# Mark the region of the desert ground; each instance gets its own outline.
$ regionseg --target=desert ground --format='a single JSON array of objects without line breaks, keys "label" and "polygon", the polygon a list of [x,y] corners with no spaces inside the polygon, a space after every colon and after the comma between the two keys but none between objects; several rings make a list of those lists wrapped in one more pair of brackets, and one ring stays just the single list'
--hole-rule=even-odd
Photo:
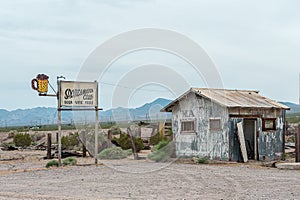
[{"label": "desert ground", "polygon": [[[85,158],[78,158],[78,165],[46,169],[45,164],[49,161],[41,159],[45,155],[44,151],[22,151],[15,151],[14,160],[0,160],[0,199],[300,199],[300,170],[282,170],[275,168],[262,166],[256,163],[230,163],[208,164],[196,164],[188,160],[174,160],[164,163],[157,163],[146,159],[134,160],[130,157],[122,160],[99,160],[99,165],[94,165],[94,159],[89,157]],[[3,159],[6,153],[12,153],[1,151]],[[143,152],[139,157],[143,157]]]}]

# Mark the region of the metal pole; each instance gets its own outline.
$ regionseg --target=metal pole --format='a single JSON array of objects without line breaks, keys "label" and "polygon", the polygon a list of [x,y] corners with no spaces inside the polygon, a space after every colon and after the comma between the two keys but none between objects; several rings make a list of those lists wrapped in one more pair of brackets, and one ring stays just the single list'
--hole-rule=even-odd
[{"label": "metal pole", "polygon": [[95,153],[94,151],[95,164],[99,163],[98,162],[97,155],[98,157],[97,153],[98,155],[98,109],[96,106],[95,113]]},{"label": "metal pole", "polygon": [[60,94],[60,82],[61,81],[57,80],[58,92],[57,96],[58,100],[58,158],[59,166],[62,166],[61,157],[61,152],[62,154],[61,149],[61,112],[60,107],[61,109]]}]

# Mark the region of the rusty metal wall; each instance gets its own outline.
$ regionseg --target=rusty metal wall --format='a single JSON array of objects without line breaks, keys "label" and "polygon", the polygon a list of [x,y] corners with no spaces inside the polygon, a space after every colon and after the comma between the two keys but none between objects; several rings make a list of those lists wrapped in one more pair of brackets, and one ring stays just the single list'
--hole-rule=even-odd
[{"label": "rusty metal wall", "polygon": [[[284,143],[283,141],[284,127],[284,118],[282,114],[281,116],[276,118],[276,130],[272,131],[262,131],[262,118],[256,118],[257,123],[258,139],[257,137],[258,147],[258,159],[262,161],[265,160],[269,161],[272,160],[278,160],[283,158],[283,151],[282,151]],[[229,140],[230,148],[229,146],[230,152],[230,160],[235,161],[242,161],[240,149],[240,145],[237,136],[237,132],[236,123],[243,121],[243,118],[230,118],[230,127]]]},{"label": "rusty metal wall", "polygon": [[[193,93],[190,93],[180,100],[178,104],[174,106],[172,113],[172,130],[174,134],[174,141],[176,145],[176,155],[179,157],[184,156],[191,157],[189,156],[205,157],[216,160],[224,160],[241,161],[240,145],[237,137],[236,124],[242,121],[243,117],[229,117],[229,112],[235,114],[242,114],[243,116],[247,116],[246,110],[240,108],[238,112],[233,109],[229,109],[211,101],[205,97],[201,97]],[[258,135],[257,142],[258,160],[275,160],[283,158],[283,153],[282,149],[284,144],[283,140],[284,128],[284,113],[277,109],[263,110],[252,109],[249,116],[254,116],[258,114],[262,115],[264,117],[276,117],[276,131],[262,131],[262,118],[256,118]],[[185,119],[195,119],[196,128],[195,133],[181,133],[181,120]],[[210,130],[209,125],[209,118],[217,118],[221,119],[221,130]]]},{"label": "rusty metal wall", "polygon": [[[176,145],[176,154],[178,157],[183,156],[189,156],[208,157],[209,159],[222,160],[228,160],[229,156],[229,144],[228,135],[229,131],[228,122],[228,113],[227,108],[221,106],[205,98],[197,96],[191,92],[184,98],[174,107],[172,115],[172,124],[173,122],[172,130],[174,134],[174,141]],[[196,119],[196,133],[181,133],[181,120],[185,119]],[[209,125],[209,118],[219,118],[221,121],[221,130],[210,130]]]},{"label": "rusty metal wall", "polygon": [[230,122],[229,141],[229,151],[230,155],[229,157],[231,161],[243,161],[241,154],[240,145],[238,138],[237,127],[237,123],[241,122],[244,120],[241,118],[230,118]]},{"label": "rusty metal wall", "polygon": [[258,148],[259,160],[278,160],[283,158],[283,147],[284,143],[283,139],[284,129],[284,118],[282,114],[280,117],[277,117],[276,122],[276,130],[272,131],[262,131],[262,121],[259,117],[258,122],[258,128],[259,126],[258,133],[259,131],[258,138]]}]

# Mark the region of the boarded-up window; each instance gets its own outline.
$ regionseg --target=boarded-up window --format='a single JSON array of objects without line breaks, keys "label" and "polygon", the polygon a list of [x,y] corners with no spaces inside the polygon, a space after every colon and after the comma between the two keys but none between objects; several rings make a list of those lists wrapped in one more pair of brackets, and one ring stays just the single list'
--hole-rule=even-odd
[{"label": "boarded-up window", "polygon": [[221,128],[221,120],[219,119],[211,119],[210,118],[209,123],[210,130],[220,130]]},{"label": "boarded-up window", "polygon": [[181,132],[186,133],[194,133],[195,131],[195,120],[184,120],[182,121],[181,122]]},{"label": "boarded-up window", "polygon": [[262,119],[262,127],[263,131],[274,130],[276,130],[276,119],[274,118],[270,118],[266,119]]}]

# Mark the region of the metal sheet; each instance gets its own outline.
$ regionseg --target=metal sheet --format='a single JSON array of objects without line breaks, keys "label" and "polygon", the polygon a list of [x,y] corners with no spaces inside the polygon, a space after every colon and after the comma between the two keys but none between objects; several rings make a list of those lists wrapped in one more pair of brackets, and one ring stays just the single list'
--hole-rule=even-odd
[{"label": "metal sheet", "polygon": [[269,109],[273,108],[289,110],[290,108],[286,106],[271,99],[265,97],[259,94],[258,91],[252,90],[233,90],[221,89],[199,88],[191,88],[191,89],[169,104],[160,111],[166,112],[170,112],[175,105],[179,103],[182,98],[192,92],[196,94],[211,100],[219,104],[229,108],[260,108]]}]

